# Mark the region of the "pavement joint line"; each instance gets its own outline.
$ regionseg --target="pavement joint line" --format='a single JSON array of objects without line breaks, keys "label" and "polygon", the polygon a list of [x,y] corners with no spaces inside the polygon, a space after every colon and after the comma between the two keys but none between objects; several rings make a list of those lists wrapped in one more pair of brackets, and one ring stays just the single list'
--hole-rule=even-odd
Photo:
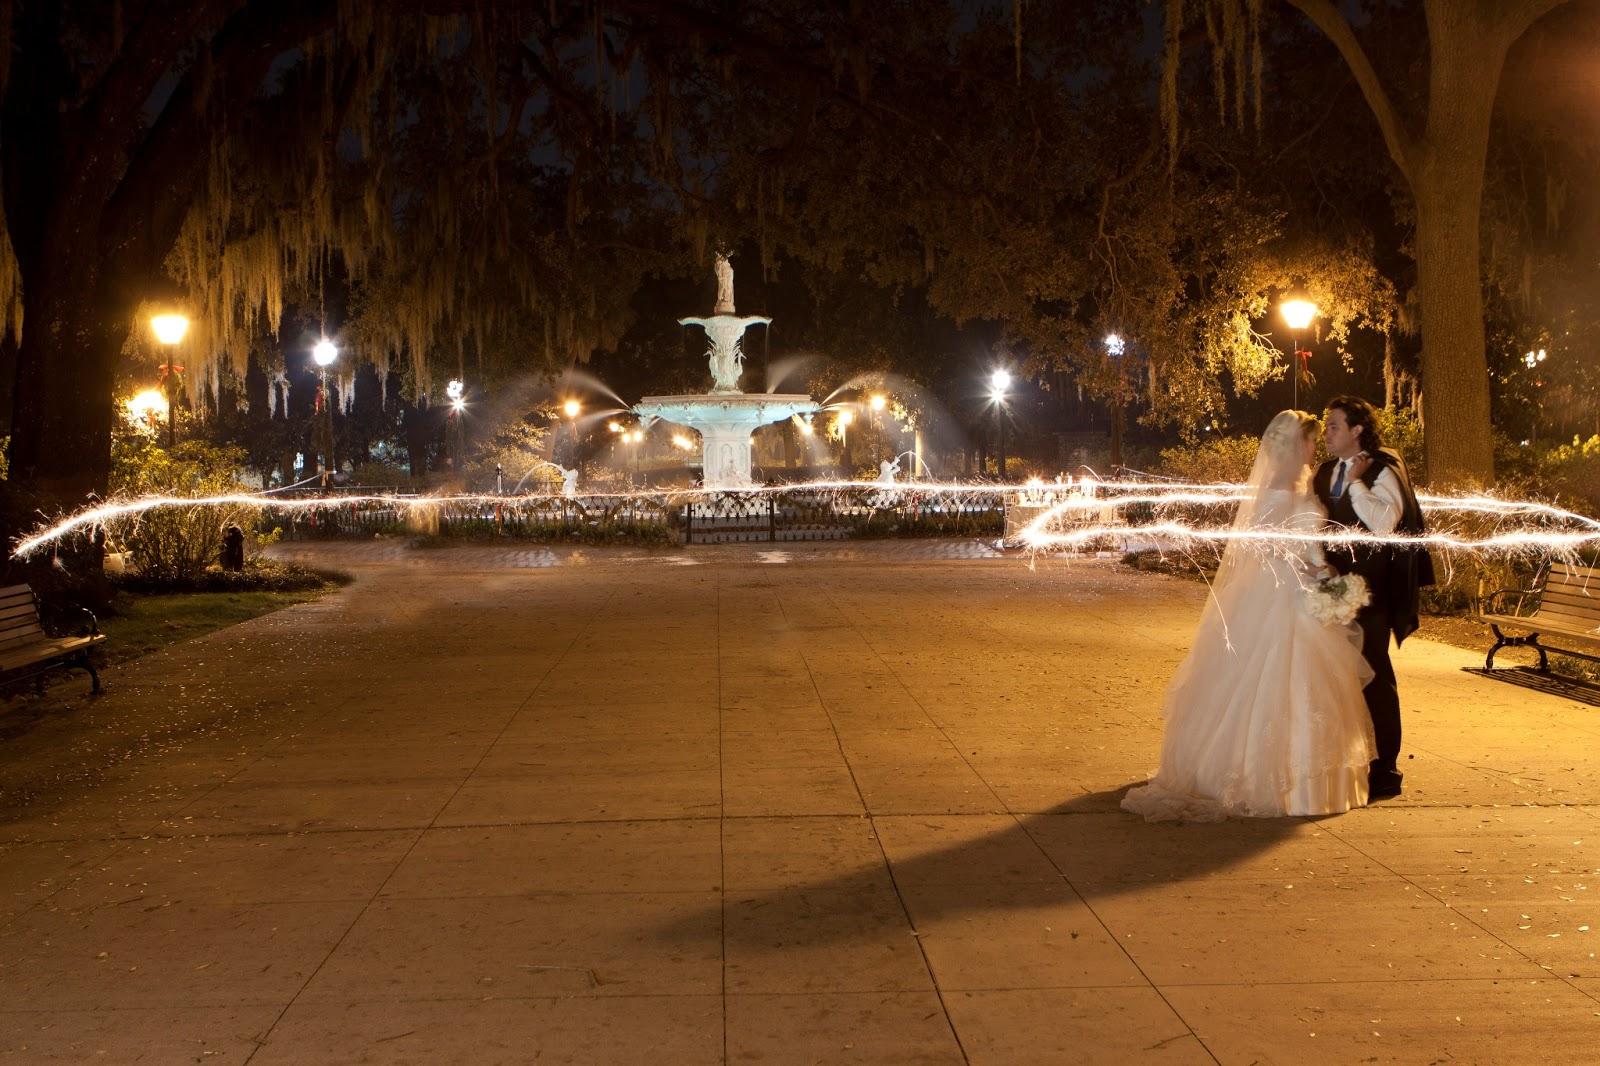
[{"label": "pavement joint line", "polygon": [[[1554,968],[1540,963],[1469,914],[1407,874],[1401,873],[1371,854],[1354,841],[1346,839],[1337,833],[1337,825],[1324,826],[1319,824],[1315,829],[1333,836],[1399,881],[1437,903],[1443,908],[1458,916],[1493,941],[1502,945],[1508,953],[1514,955],[1542,972],[1545,976],[1537,979],[1557,981],[1592,999],[1596,997],[1586,991],[1571,978],[1558,974]],[[1512,976],[1506,980],[1532,979]]]},{"label": "pavement joint line", "polygon": [[719,873],[718,893],[719,949],[719,983],[722,1063],[729,1062],[727,915],[726,838],[726,815],[727,811],[723,730],[726,711],[722,705],[723,675],[723,635],[722,630],[723,568],[717,565],[712,571],[715,581],[715,614],[713,622],[716,637],[719,806],[718,811],[718,851]]},{"label": "pavement joint line", "polygon": [[[871,829],[873,838],[908,929],[911,933],[932,989],[939,1002],[947,1028],[965,1063],[971,1064],[971,1057],[951,1016],[945,993],[933,968],[926,949],[878,830],[875,819],[862,791],[856,770],[844,748],[835,717],[823,699],[810,658],[802,646],[799,656],[806,667],[809,680],[834,733],[834,740]],[[904,689],[894,671],[852,622],[850,626],[856,637]],[[830,596],[824,593],[822,598],[837,615],[847,617]],[[788,618],[782,598],[774,594],[773,598],[782,618]]]},{"label": "pavement joint line", "polygon": [[447,799],[440,804],[428,826],[419,829],[407,849],[395,862],[388,873],[355,915],[338,938],[265,1030],[251,1038],[255,1046],[244,1061],[245,1066],[270,1042],[272,1034],[295,1004],[377,901],[400,868],[412,854],[440,815],[460,793],[526,705],[537,693],[539,688],[582,637],[604,613],[618,592],[614,589],[598,609],[591,611],[588,619],[577,628],[561,655],[555,657],[540,679],[507,718],[496,738],[487,745],[474,766]]},{"label": "pavement joint line", "polygon": [[1220,1066],[1221,1061],[1195,1029],[1193,1024],[1179,1011],[1159,985],[1154,982],[1135,958],[1123,939],[1113,932],[1104,917],[1029,830],[1026,817],[1012,816],[1015,825],[1034,846],[1036,850],[1057,873],[1064,883],[1149,987],[1162,1001],[1175,1018],[1185,1026],[1189,1034],[1212,1061]]}]

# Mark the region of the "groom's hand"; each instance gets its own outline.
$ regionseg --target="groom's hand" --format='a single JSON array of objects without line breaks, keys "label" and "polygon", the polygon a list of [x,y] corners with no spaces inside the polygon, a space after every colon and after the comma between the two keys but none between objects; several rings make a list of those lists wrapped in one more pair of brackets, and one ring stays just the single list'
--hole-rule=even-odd
[{"label": "groom's hand", "polygon": [[1352,482],[1360,480],[1372,464],[1372,457],[1363,452],[1350,460],[1347,470],[1347,481]]}]

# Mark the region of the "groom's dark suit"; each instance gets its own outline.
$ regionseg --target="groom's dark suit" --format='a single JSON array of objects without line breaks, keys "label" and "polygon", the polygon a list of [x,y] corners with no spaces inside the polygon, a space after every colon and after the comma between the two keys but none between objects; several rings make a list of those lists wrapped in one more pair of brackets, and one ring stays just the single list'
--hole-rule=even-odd
[{"label": "groom's dark suit", "polygon": [[[1399,695],[1389,653],[1389,639],[1392,631],[1397,645],[1418,628],[1419,589],[1434,582],[1431,560],[1425,550],[1384,545],[1343,547],[1329,545],[1325,553],[1329,564],[1341,574],[1361,574],[1371,590],[1371,602],[1356,616],[1363,635],[1363,655],[1376,675],[1363,691],[1374,726],[1377,756],[1371,767],[1374,785],[1399,783],[1397,763],[1402,737]],[[1401,457],[1388,449],[1381,448],[1359,480],[1370,490],[1386,469],[1397,479],[1402,506],[1396,533],[1419,534],[1424,530],[1422,515]],[[1330,460],[1318,467],[1312,485],[1333,524],[1367,530],[1356,511],[1349,490],[1334,496],[1332,491],[1337,460]]]}]

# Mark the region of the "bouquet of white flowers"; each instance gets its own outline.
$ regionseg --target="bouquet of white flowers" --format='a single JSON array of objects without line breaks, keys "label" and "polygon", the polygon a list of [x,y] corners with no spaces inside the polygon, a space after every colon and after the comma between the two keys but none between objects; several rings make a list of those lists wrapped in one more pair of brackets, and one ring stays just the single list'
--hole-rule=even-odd
[{"label": "bouquet of white flowers", "polygon": [[1371,592],[1364,578],[1356,573],[1318,580],[1305,587],[1307,608],[1311,615],[1325,625],[1345,625],[1353,621],[1360,609],[1371,601]]}]

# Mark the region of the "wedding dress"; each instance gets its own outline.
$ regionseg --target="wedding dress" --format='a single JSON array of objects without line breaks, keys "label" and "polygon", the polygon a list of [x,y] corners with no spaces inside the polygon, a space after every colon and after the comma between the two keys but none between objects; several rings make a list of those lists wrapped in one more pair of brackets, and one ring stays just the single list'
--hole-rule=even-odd
[{"label": "wedding dress", "polygon": [[[1150,820],[1218,821],[1231,815],[1261,817],[1340,813],[1366,804],[1369,765],[1374,753],[1373,729],[1361,690],[1372,675],[1360,652],[1360,630],[1354,625],[1324,625],[1308,611],[1304,587],[1323,562],[1319,543],[1311,539],[1300,543],[1229,543],[1190,650],[1169,687],[1164,708],[1165,729],[1159,770],[1146,785],[1128,790],[1121,806]],[[1234,530],[1285,529],[1314,533],[1322,530],[1326,517],[1307,484],[1309,471],[1300,415],[1284,411],[1272,421],[1259,449],[1248,492],[1235,521]]]}]

